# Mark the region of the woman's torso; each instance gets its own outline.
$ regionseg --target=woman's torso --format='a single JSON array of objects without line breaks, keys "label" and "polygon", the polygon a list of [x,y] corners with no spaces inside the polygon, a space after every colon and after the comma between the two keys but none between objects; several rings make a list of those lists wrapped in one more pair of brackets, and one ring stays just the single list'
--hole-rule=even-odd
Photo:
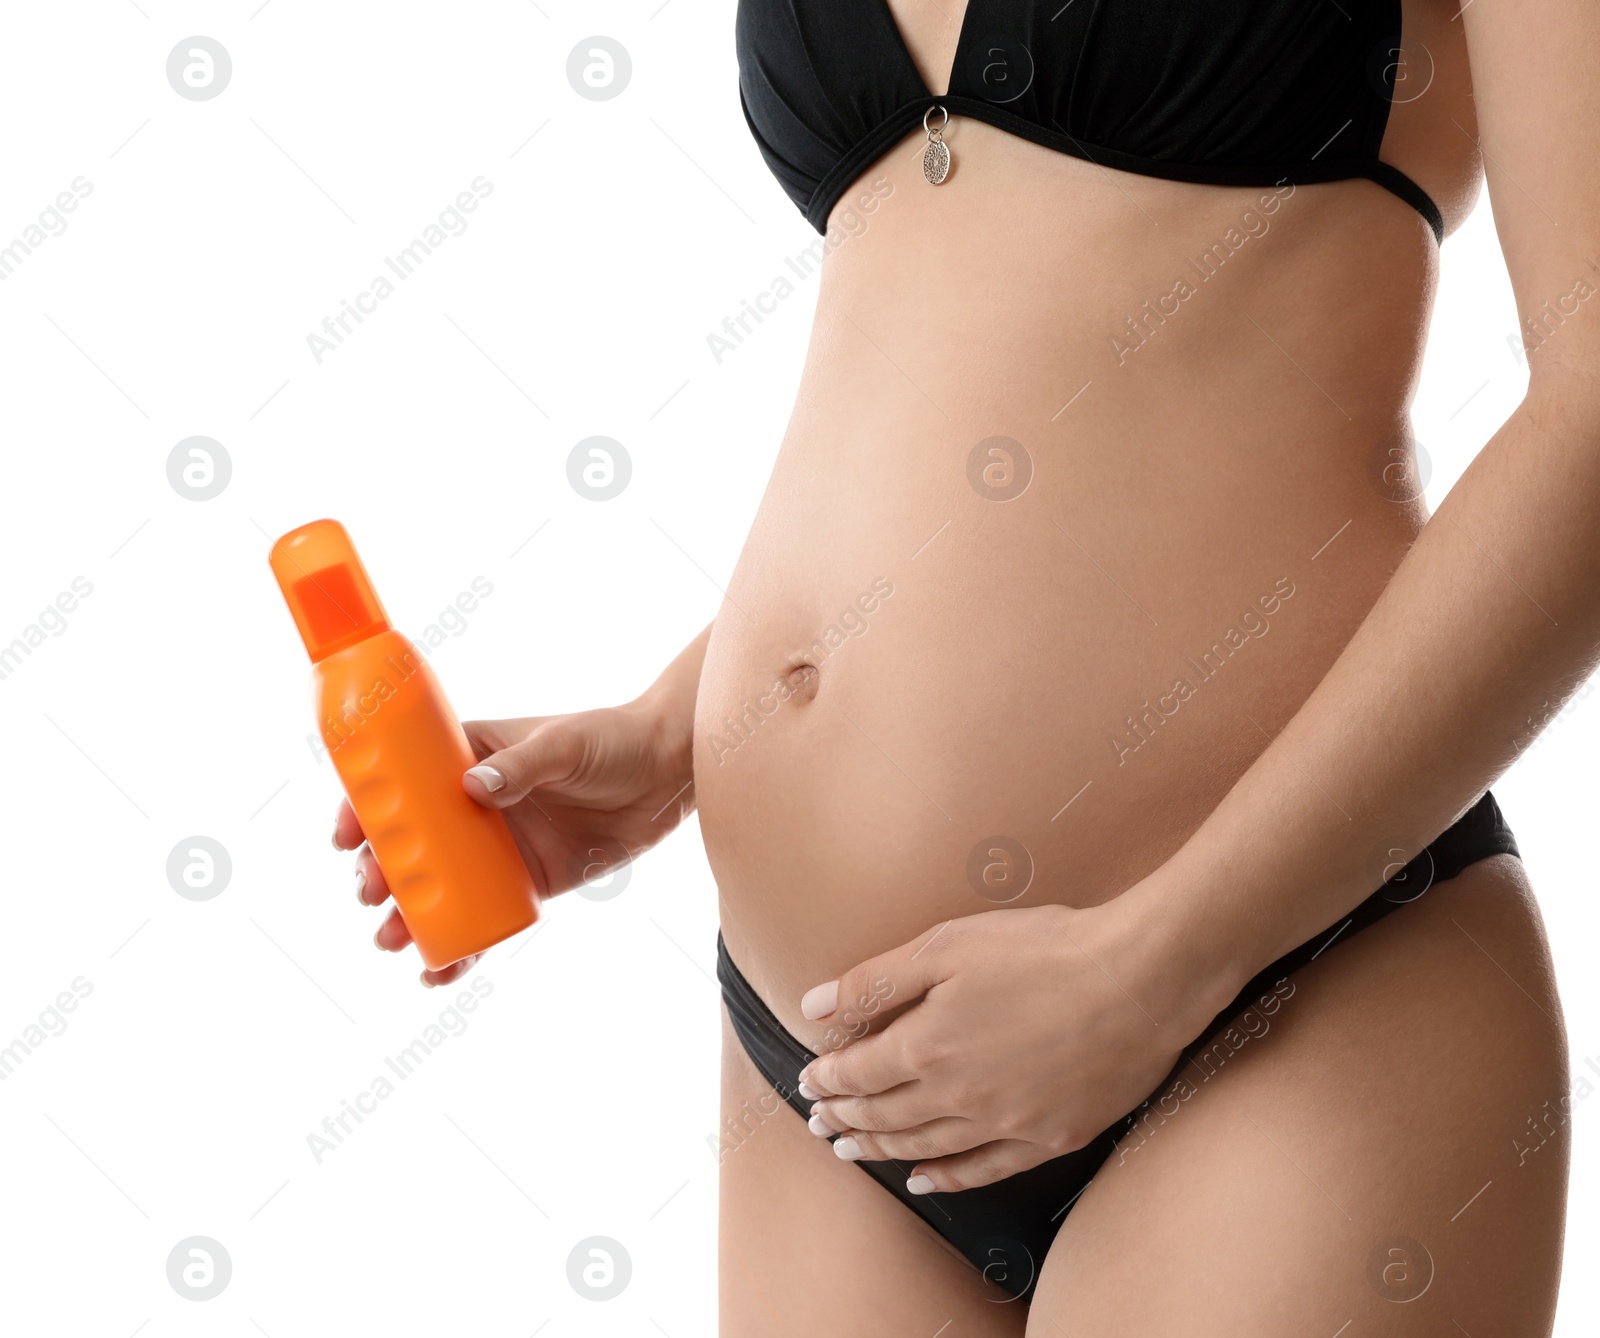
[{"label": "woman's torso", "polygon": [[[1378,595],[1425,518],[1407,467],[1408,419],[1437,271],[1436,242],[1415,210],[1370,181],[1255,188],[1201,186],[1115,173],[959,117],[945,134],[958,166],[939,188],[923,181],[917,132],[853,182],[833,214],[841,240],[824,262],[811,348],[780,454],[708,648],[696,714],[696,793],[730,953],[787,1027],[813,1045],[818,1031],[797,1012],[803,990],[952,916],[1050,901],[1089,906],[1118,894],[1180,846],[1314,687]],[[1463,41],[1449,0],[1405,4],[1407,68],[1380,155],[1428,189],[1451,226],[1471,207],[1479,174]],[[943,89],[958,26],[930,1],[892,0],[891,9],[930,90]]]}]

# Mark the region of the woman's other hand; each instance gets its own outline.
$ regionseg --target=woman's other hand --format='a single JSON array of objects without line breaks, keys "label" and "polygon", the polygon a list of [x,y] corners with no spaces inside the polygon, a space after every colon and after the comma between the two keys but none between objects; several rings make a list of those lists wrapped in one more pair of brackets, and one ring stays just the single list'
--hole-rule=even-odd
[{"label": "woman's other hand", "polygon": [[[997,910],[952,920],[809,991],[800,1005],[805,1016],[830,1028],[830,1043],[840,1046],[814,1060],[800,1075],[803,1096],[816,1096],[811,1129],[820,1136],[841,1135],[834,1149],[844,1159],[915,1161],[907,1185],[913,1193],[947,1192],[988,1184],[1084,1146],[1147,1098],[1171,1072],[1182,1051],[1232,996],[1220,980],[1201,986],[1181,983],[1173,960],[1117,899],[1090,909],[1049,906]],[[885,1025],[861,1022],[882,1011]]]}]

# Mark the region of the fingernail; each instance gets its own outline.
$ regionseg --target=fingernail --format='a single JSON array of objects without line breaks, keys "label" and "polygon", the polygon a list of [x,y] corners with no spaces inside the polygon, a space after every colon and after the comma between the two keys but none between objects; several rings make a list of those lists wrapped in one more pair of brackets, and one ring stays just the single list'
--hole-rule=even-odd
[{"label": "fingernail", "polygon": [[331,836],[331,843],[336,850],[342,850],[339,840],[339,825],[336,819],[336,823]]},{"label": "fingernail", "polygon": [[836,1140],[833,1145],[834,1152],[841,1160],[852,1161],[861,1159],[863,1154],[855,1138],[846,1135]]},{"label": "fingernail", "polygon": [[808,1121],[808,1127],[812,1133],[820,1137],[830,1137],[834,1131],[825,1123],[819,1115],[813,1114]]},{"label": "fingernail", "polygon": [[487,765],[480,765],[469,769],[466,774],[474,777],[479,780],[486,790],[492,793],[497,792],[505,787],[506,780],[503,774],[495,768]]},{"label": "fingernail", "polygon": [[834,980],[813,988],[804,995],[801,1001],[801,1010],[804,1017],[809,1020],[816,1020],[832,1013],[836,1009],[838,994],[838,981]]},{"label": "fingernail", "polygon": [[426,970],[419,974],[419,978],[424,987],[431,989],[435,987],[435,982],[429,979],[428,973]]},{"label": "fingernail", "polygon": [[373,936],[373,941],[381,950],[390,951],[386,944],[385,945],[381,937],[384,926],[380,926]]},{"label": "fingernail", "polygon": [[921,1195],[933,1192],[935,1188],[934,1182],[927,1175],[919,1174],[911,1177],[907,1180],[906,1188],[909,1193]]},{"label": "fingernail", "polygon": [[797,1090],[803,1099],[812,1100],[819,1100],[822,1094],[812,1089],[802,1080],[798,1085]]},{"label": "fingernail", "polygon": [[367,877],[364,870],[358,869],[355,880],[357,898],[360,903],[365,905],[364,894],[367,883]]}]

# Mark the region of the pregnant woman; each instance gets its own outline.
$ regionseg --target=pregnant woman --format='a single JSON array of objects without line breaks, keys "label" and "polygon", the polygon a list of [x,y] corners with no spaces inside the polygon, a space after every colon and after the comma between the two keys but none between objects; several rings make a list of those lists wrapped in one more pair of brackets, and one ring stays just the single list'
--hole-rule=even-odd
[{"label": "pregnant woman", "polygon": [[[967,0],[740,0],[736,32],[742,111],[777,179],[827,242],[805,375],[771,481],[717,618],[637,701],[610,710],[474,724],[469,793],[504,812],[545,895],[645,850],[696,806],[721,902],[724,1033],[720,1287],[727,1335],[1264,1335],[1549,1333],[1558,1285],[1567,1167],[1562,1143],[1529,1153],[1569,1096],[1564,1027],[1534,894],[1489,787],[1595,666],[1600,636],[1600,90],[1600,8],[1571,0]],[[1484,174],[1530,355],[1529,391],[1430,519],[1417,482],[1408,420],[1445,239],[1473,208]],[[374,905],[388,894],[364,851],[360,895]],[[405,924],[392,913],[377,941],[404,947]],[[335,843],[362,843],[346,808]]]}]

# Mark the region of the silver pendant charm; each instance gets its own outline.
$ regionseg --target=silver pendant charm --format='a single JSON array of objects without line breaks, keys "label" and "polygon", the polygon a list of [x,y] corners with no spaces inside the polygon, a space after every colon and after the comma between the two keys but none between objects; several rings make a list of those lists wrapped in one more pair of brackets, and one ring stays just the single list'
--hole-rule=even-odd
[{"label": "silver pendant charm", "polygon": [[[949,113],[937,104],[924,113],[923,126],[929,141],[923,153],[923,170],[925,178],[930,185],[939,185],[947,179],[952,162],[949,148],[942,140],[943,131],[949,120]],[[929,119],[935,110],[944,118],[937,126],[929,126]]]}]

